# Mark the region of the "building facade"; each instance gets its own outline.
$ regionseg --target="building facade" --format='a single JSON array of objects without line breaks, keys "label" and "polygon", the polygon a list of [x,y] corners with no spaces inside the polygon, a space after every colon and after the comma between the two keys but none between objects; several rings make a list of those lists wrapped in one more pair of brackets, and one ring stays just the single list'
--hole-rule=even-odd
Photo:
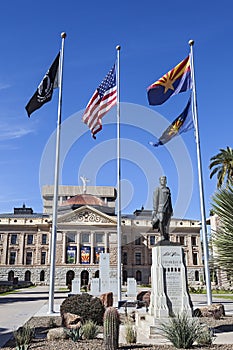
[{"label": "building facade", "polygon": [[[56,259],[55,285],[65,286],[70,284],[74,277],[80,278],[81,285],[88,285],[93,277],[99,277],[99,253],[104,252],[110,253],[110,277],[117,277],[117,219],[115,213],[116,190],[112,187],[59,186],[59,200],[57,226]],[[53,186],[45,186],[42,190],[44,212],[40,214],[33,213],[32,209],[24,205],[20,208],[15,208],[14,213],[0,214],[0,280],[25,280],[37,284],[49,284],[50,264],[50,246],[52,222]],[[125,284],[128,276],[136,278],[138,284],[150,284],[150,279],[152,256],[152,248],[160,240],[160,233],[152,229],[151,220],[151,212],[142,208],[129,215],[122,215],[122,280]],[[172,218],[170,226],[170,240],[181,244],[184,249],[188,275],[188,284],[199,285],[203,280],[203,269],[199,222],[195,220],[179,219]]]}]

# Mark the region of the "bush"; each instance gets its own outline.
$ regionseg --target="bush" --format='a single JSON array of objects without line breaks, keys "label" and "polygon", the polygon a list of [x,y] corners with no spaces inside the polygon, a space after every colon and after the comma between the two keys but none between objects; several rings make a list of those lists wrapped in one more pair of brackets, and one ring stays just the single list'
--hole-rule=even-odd
[{"label": "bush", "polygon": [[197,319],[191,318],[185,313],[180,314],[175,317],[170,318],[168,323],[161,324],[161,329],[168,340],[177,348],[181,348],[186,349],[191,348],[195,341],[203,335],[204,329],[203,327]]},{"label": "bush", "polygon": [[197,345],[202,347],[205,346],[211,346],[213,342],[213,333],[211,329],[206,325],[202,324],[201,327],[202,329],[198,336],[198,338],[196,340]]},{"label": "bush", "polygon": [[105,310],[103,305],[99,298],[95,298],[92,296],[88,294],[85,293],[80,295],[80,294],[72,296],[67,297],[63,302],[60,307],[60,310],[61,316],[65,313],[67,312],[75,314],[81,317],[82,317],[83,321],[85,322],[89,320],[91,320],[97,324],[98,325],[102,325],[103,323],[103,318],[104,312]]},{"label": "bush", "polygon": [[96,323],[91,320],[88,320],[83,324],[81,328],[82,332],[82,337],[85,339],[92,339],[96,338],[96,337],[98,333],[98,327]]},{"label": "bush", "polygon": [[15,340],[16,344],[16,349],[19,350],[27,350],[32,339],[34,335],[34,329],[33,329],[26,325],[26,326],[21,327],[16,331],[13,333],[14,335]]}]

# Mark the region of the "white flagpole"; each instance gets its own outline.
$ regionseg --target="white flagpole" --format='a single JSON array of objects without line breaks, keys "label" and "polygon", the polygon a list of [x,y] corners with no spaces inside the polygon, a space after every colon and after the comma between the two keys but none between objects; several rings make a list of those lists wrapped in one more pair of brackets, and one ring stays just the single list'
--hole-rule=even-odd
[{"label": "white flagpole", "polygon": [[64,49],[64,44],[66,36],[65,32],[61,33],[62,42],[60,59],[59,70],[59,91],[58,108],[58,112],[56,140],[56,148],[55,163],[54,186],[53,210],[52,223],[52,232],[50,246],[50,275],[49,294],[49,298],[48,313],[50,314],[54,313],[54,292],[55,276],[56,254],[56,247],[57,225],[57,216],[58,194],[59,168],[60,143],[61,116],[62,104],[62,81],[63,71]]},{"label": "white flagpole", "polygon": [[120,184],[121,178],[121,165],[120,142],[120,51],[121,47],[118,45],[117,47],[116,45],[117,55],[117,199],[118,197],[117,204],[117,266],[118,288],[118,304],[119,306],[119,301],[121,301],[121,182]]},{"label": "white flagpole", "polygon": [[199,184],[200,202],[201,210],[203,245],[204,255],[205,277],[207,297],[207,302],[210,306],[212,303],[211,282],[210,281],[209,260],[208,241],[207,237],[206,216],[205,212],[204,191],[203,183],[202,166],[201,158],[200,141],[199,132],[198,117],[197,108],[196,91],[195,82],[194,65],[193,50],[194,40],[189,40],[190,50],[191,68],[191,72],[193,87],[193,112],[195,127],[195,131],[197,151],[198,174]]}]

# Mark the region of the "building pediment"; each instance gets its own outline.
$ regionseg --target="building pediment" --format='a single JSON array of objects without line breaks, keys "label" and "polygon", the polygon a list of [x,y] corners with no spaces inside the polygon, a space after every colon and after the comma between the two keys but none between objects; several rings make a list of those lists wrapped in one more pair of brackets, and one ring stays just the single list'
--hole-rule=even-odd
[{"label": "building pediment", "polygon": [[110,225],[116,225],[116,219],[113,218],[101,212],[94,208],[93,208],[86,205],[82,207],[77,209],[72,212],[63,215],[58,218],[57,222],[60,224],[64,223],[75,224],[80,224],[97,225],[101,225],[105,224]]}]

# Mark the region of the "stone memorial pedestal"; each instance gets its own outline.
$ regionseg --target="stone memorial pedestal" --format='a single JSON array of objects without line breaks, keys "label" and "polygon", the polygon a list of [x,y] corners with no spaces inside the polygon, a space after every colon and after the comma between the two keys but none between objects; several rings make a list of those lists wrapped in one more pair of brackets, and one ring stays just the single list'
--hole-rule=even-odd
[{"label": "stone memorial pedestal", "polygon": [[101,253],[100,256],[99,267],[100,285],[100,290],[101,294],[106,293],[110,291],[110,278],[109,280],[110,274],[110,258],[109,253]]},{"label": "stone memorial pedestal", "polygon": [[90,291],[93,296],[99,296],[100,294],[100,279],[98,278],[92,278],[91,283],[91,287]]},{"label": "stone memorial pedestal", "polygon": [[127,297],[129,297],[133,298],[134,301],[136,299],[137,291],[137,286],[136,279],[134,278],[127,278]]},{"label": "stone memorial pedestal", "polygon": [[74,278],[72,281],[72,285],[71,294],[80,294],[80,279],[78,278]]},{"label": "stone memorial pedestal", "polygon": [[192,303],[188,292],[186,268],[184,258],[183,248],[179,245],[169,241],[160,241],[152,250],[152,261],[151,276],[152,286],[151,299],[149,309],[149,313],[155,317],[153,318],[164,318],[176,315],[185,312],[192,317]]},{"label": "stone memorial pedestal", "polygon": [[159,325],[168,321],[170,317],[186,312],[188,316],[192,317],[193,312],[192,303],[189,295],[187,283],[187,276],[185,263],[183,249],[180,245],[166,240],[158,242],[156,246],[152,248],[151,286],[152,286],[149,309],[147,313],[140,311],[136,314],[136,323],[138,330],[147,333],[150,338],[160,335]]}]

